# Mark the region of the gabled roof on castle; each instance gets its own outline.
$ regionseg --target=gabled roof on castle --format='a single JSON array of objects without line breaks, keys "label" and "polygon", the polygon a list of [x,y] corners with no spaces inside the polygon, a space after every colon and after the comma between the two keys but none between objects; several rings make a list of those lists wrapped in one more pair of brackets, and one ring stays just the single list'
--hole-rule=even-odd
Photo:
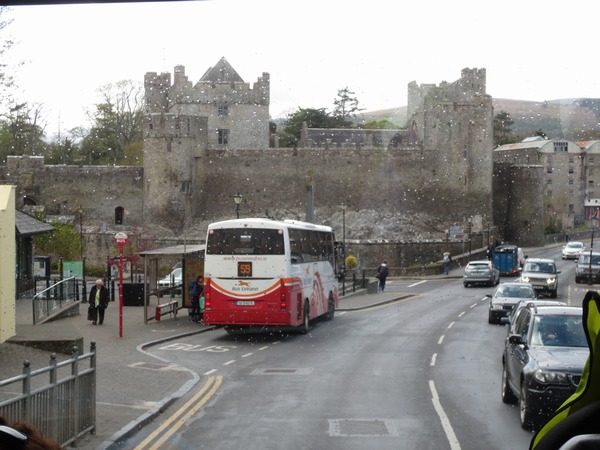
[{"label": "gabled roof on castle", "polygon": [[223,56],[214,67],[210,67],[201,78],[199,81],[202,82],[221,83],[240,82],[244,83],[244,81],[226,59]]}]

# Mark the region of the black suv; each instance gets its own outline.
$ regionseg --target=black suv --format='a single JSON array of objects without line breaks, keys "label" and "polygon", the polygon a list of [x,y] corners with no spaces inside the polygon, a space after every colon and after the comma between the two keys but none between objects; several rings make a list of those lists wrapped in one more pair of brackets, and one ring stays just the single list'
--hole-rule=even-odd
[{"label": "black suv", "polygon": [[502,399],[504,403],[519,404],[521,425],[524,429],[539,430],[562,403],[574,393],[579,382],[589,354],[589,350],[582,321],[582,308],[562,306],[536,306],[532,304],[522,308],[518,313],[513,330],[506,339],[502,360],[503,364],[502,383]]}]

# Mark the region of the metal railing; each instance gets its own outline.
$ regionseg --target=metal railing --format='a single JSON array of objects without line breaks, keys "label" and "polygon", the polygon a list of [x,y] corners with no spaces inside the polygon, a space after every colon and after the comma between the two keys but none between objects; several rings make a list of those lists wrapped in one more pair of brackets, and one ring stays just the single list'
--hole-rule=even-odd
[{"label": "metal railing", "polygon": [[[55,440],[64,447],[75,442],[85,434],[95,431],[96,423],[96,343],[91,341],[89,353],[80,355],[77,347],[73,347],[73,353],[69,359],[58,362],[54,353],[50,357],[50,366],[35,370],[31,369],[29,361],[25,361],[22,374],[0,382],[0,414],[11,422],[25,421],[35,427],[44,435]],[[45,374],[49,374],[49,383],[45,385],[40,377]],[[80,363],[89,359],[89,368],[80,367]],[[21,384],[21,393],[17,394],[18,388]]]},{"label": "metal railing", "polygon": [[78,302],[80,298],[79,287],[79,280],[74,277],[70,277],[59,281],[34,295],[32,302],[33,308],[33,323],[36,324],[40,322],[63,309],[66,305]]}]

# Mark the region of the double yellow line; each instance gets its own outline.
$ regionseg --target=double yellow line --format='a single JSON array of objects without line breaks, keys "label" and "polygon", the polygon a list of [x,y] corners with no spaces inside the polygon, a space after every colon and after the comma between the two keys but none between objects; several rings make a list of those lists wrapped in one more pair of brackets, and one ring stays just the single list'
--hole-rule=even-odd
[{"label": "double yellow line", "polygon": [[[222,376],[211,376],[199,392],[171,416],[166,421],[135,448],[135,450],[154,450],[158,449],[175,433],[183,426],[185,422],[199,410],[215,393],[222,383]],[[150,446],[153,441],[155,442]]]}]

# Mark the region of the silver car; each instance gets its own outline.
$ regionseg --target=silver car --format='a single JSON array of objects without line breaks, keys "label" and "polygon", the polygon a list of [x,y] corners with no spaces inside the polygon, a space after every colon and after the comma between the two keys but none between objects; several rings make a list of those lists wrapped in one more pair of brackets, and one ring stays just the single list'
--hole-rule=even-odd
[{"label": "silver car", "polygon": [[557,268],[555,262],[551,259],[539,258],[528,258],[525,262],[522,272],[521,277],[519,281],[530,283],[537,292],[549,293],[552,298],[557,298],[558,285],[559,281],[558,274],[562,273]]},{"label": "silver car", "polygon": [[584,243],[580,242],[573,241],[568,243],[563,247],[562,252],[562,259],[578,259],[579,257],[585,249]]},{"label": "silver car", "polygon": [[508,317],[514,306],[521,301],[533,301],[537,299],[536,293],[530,283],[511,282],[509,283],[503,283],[498,285],[493,294],[486,294],[489,299],[489,306],[488,323],[493,324],[500,324],[503,317]]},{"label": "silver car", "polygon": [[575,278],[576,283],[596,283],[600,282],[600,253],[594,252],[586,252],[581,254],[577,262]]},{"label": "silver car", "polygon": [[500,273],[492,261],[486,260],[481,260],[479,261],[472,261],[468,263],[464,270],[463,283],[465,287],[469,287],[469,285],[480,284],[491,286],[499,284],[500,278]]}]

